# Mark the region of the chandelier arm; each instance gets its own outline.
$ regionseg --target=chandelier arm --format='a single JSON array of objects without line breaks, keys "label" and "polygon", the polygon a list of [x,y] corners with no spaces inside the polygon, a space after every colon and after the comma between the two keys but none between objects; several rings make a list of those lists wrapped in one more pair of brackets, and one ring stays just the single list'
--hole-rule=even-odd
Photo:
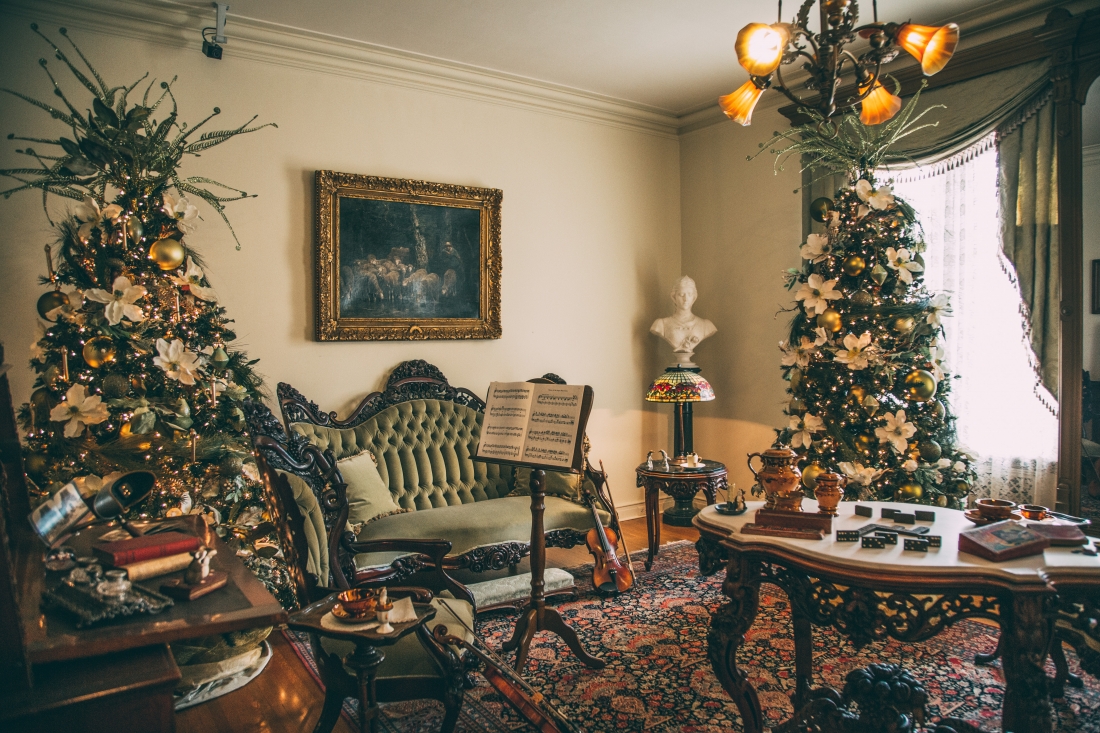
[{"label": "chandelier arm", "polygon": [[808,107],[809,105],[802,99],[796,96],[789,90],[782,77],[781,67],[778,67],[775,73],[779,84],[773,86],[773,88],[783,93],[790,100],[800,107]]},{"label": "chandelier arm", "polygon": [[796,17],[796,23],[804,29],[808,26],[809,13],[815,1],[816,0],[805,0],[799,10]]}]

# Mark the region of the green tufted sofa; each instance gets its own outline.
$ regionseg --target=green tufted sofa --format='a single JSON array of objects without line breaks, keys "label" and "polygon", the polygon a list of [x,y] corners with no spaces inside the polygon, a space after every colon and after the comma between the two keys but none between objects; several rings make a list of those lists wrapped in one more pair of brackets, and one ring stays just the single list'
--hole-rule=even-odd
[{"label": "green tufted sofa", "polygon": [[[346,497],[323,513],[332,519],[317,527],[315,541],[328,546],[319,549],[318,575],[331,577],[333,587],[367,577],[403,579],[420,567],[423,561],[398,552],[353,553],[348,550],[350,543],[388,539],[447,539],[453,547],[445,560],[446,568],[480,572],[513,566],[529,553],[531,524],[528,471],[474,460],[485,404],[474,392],[451,386],[441,371],[425,361],[404,361],[393,370],[383,391],[368,395],[348,417],[342,420],[333,413],[325,413],[288,384],[279,383],[277,391],[286,433],[299,436],[334,459],[337,482],[346,484]],[[584,476],[548,473],[545,521],[547,547],[570,547],[584,543],[586,533],[593,525],[590,509],[581,502],[582,491],[595,496],[603,522],[617,528],[606,492],[605,474],[587,467]],[[366,478],[375,469],[389,496],[364,498]],[[363,471],[363,455],[370,455],[372,465]]]}]

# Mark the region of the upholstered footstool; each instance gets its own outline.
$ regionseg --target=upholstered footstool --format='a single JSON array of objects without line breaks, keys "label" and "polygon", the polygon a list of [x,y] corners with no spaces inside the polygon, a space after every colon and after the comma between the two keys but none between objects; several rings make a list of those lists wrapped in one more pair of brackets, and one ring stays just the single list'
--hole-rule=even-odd
[{"label": "upholstered footstool", "polygon": [[[531,594],[531,572],[471,584],[467,587],[474,597],[478,614],[494,610],[506,608],[518,610],[526,606]],[[561,568],[547,568],[544,573],[545,595],[548,599],[557,596],[576,595],[573,576]]]}]

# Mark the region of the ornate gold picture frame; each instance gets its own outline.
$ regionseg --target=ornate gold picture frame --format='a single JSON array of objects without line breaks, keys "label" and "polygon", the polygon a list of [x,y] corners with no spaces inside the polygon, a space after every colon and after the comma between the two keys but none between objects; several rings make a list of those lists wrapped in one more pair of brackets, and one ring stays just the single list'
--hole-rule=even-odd
[{"label": "ornate gold picture frame", "polygon": [[315,173],[315,243],[316,339],[320,341],[409,340],[424,339],[492,339],[501,337],[501,190],[359,175],[320,170]]}]

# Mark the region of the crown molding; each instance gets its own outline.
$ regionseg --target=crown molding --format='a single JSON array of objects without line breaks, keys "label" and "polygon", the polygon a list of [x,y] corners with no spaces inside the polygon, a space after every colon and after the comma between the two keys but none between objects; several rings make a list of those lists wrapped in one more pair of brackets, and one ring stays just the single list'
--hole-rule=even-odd
[{"label": "crown molding", "polygon": [[[665,110],[518,76],[235,15],[231,16],[225,53],[228,57],[399,86],[567,117],[675,139],[679,125],[677,116]],[[152,2],[136,0],[1,0],[0,11],[9,23],[13,17],[39,23],[46,31],[50,25],[62,25],[84,32],[135,39],[162,46],[200,50],[202,29],[213,17],[206,9],[163,0]]]}]

